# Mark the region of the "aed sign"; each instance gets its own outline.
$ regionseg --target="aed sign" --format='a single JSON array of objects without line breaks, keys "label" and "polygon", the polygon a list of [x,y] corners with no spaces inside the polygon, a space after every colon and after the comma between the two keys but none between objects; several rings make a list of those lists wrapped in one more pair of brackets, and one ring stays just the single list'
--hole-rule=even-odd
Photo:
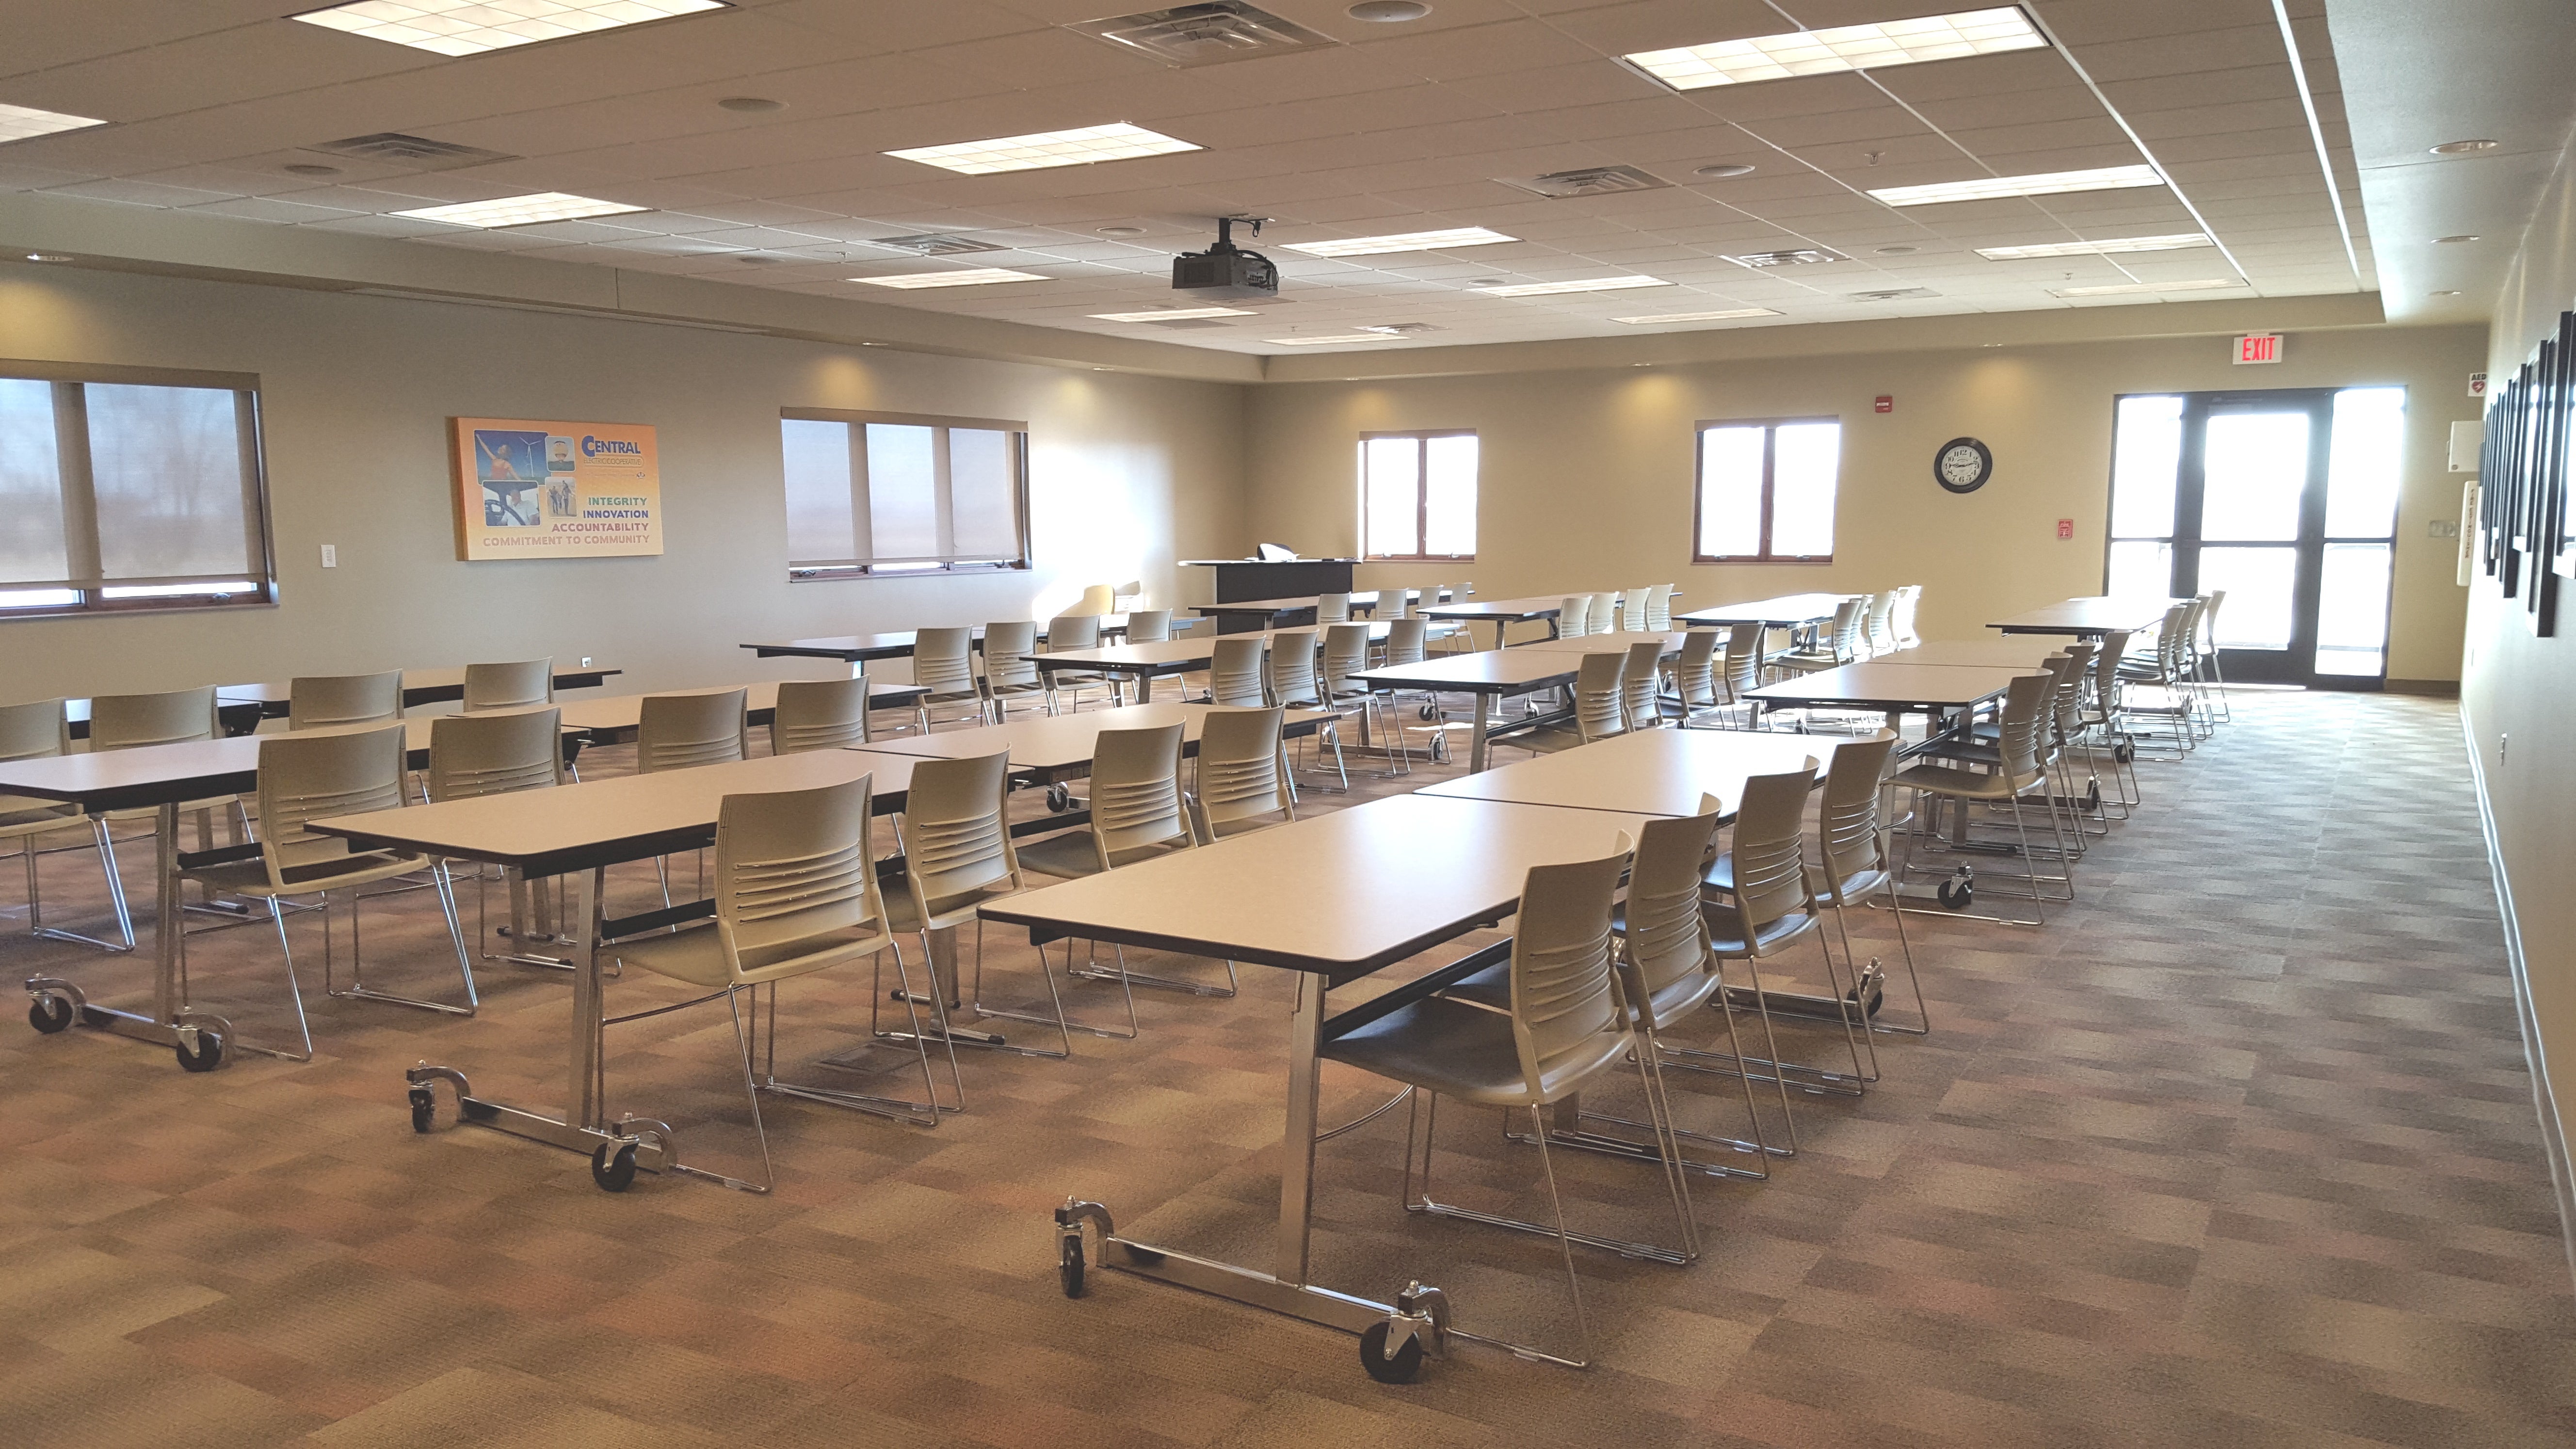
[{"label": "aed sign", "polygon": [[2278,363],[2281,359],[2281,335],[2273,333],[2239,335],[2235,340],[2236,350],[2234,360],[2237,365]]},{"label": "aed sign", "polygon": [[1893,399],[1891,395],[1880,395],[1874,398],[1874,411],[1881,414],[1891,413],[1893,408]]}]

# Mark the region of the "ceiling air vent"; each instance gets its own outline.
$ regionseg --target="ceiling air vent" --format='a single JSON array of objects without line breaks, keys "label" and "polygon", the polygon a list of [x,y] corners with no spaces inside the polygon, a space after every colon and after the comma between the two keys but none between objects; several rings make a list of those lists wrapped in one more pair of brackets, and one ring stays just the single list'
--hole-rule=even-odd
[{"label": "ceiling air vent", "polygon": [[866,244],[926,256],[943,256],[1007,250],[1003,245],[957,234],[914,234],[901,236],[867,239]]},{"label": "ceiling air vent", "polygon": [[1841,254],[1822,248],[1797,248],[1723,257],[1729,261],[1752,269],[1767,269],[1834,262],[1848,259]]},{"label": "ceiling air vent", "polygon": [[1326,36],[1237,0],[1211,0],[1202,3],[1077,23],[1067,27],[1176,67],[1193,67],[1334,46],[1336,42]]},{"label": "ceiling air vent", "polygon": [[1614,165],[1573,170],[1530,178],[1496,178],[1504,184],[1550,198],[1588,197],[1667,188],[1672,184],[1632,166]]},{"label": "ceiling air vent", "polygon": [[379,162],[419,170],[447,170],[521,159],[513,155],[398,133],[380,133],[320,143],[304,148],[316,152]]},{"label": "ceiling air vent", "polygon": [[1879,302],[1930,298],[1937,297],[1938,293],[1929,288],[1914,287],[1865,291],[1849,294],[1855,300]]}]

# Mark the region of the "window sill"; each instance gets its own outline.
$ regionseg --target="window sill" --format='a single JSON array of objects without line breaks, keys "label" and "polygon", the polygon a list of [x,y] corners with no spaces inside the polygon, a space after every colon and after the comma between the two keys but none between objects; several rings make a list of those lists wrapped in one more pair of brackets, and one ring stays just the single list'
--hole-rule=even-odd
[{"label": "window sill", "polygon": [[169,613],[192,613],[274,609],[280,606],[274,597],[223,602],[203,601],[142,601],[97,605],[0,609],[0,624],[15,620],[51,619],[106,618]]},{"label": "window sill", "polygon": [[863,580],[948,577],[1011,573],[1031,570],[1033,566],[1029,561],[1008,563],[955,565],[914,568],[888,567],[873,569],[867,567],[791,569],[787,580],[792,584]]},{"label": "window sill", "polygon": [[1365,563],[1474,563],[1477,555],[1392,555],[1364,554],[1359,561]]},{"label": "window sill", "polygon": [[1818,556],[1724,556],[1720,557],[1694,556],[1691,562],[1696,565],[1830,565],[1835,561],[1832,555]]}]

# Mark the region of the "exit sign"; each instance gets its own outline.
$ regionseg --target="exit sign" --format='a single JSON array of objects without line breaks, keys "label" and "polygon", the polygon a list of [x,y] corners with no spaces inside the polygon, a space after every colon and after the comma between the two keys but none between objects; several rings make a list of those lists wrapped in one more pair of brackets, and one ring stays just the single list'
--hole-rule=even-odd
[{"label": "exit sign", "polygon": [[2235,340],[2236,350],[2233,362],[2240,365],[2278,363],[2281,359],[2281,335],[2272,333],[2240,335]]}]

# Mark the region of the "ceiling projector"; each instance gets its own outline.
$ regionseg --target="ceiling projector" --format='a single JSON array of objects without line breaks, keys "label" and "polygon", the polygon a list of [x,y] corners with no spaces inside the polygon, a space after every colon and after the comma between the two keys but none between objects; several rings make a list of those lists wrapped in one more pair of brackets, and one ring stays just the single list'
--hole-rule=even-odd
[{"label": "ceiling projector", "polygon": [[1238,248],[1231,240],[1230,229],[1235,220],[1246,221],[1257,238],[1263,218],[1218,218],[1219,237],[1207,251],[1175,255],[1172,265],[1172,286],[1202,298],[1240,300],[1274,299],[1278,291],[1278,273],[1274,264],[1262,254]]}]

